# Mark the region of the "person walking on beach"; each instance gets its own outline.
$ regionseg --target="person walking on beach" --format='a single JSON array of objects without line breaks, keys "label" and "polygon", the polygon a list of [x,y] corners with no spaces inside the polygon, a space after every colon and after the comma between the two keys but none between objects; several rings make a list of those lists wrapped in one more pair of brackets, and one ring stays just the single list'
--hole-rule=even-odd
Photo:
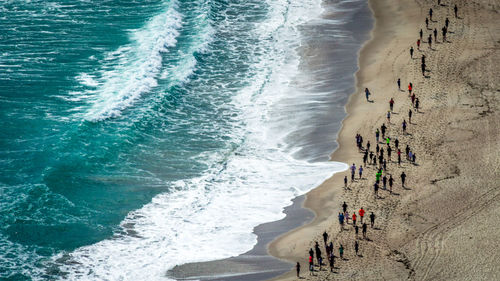
[{"label": "person walking on beach", "polygon": [[423,35],[423,31],[421,28],[419,33],[420,37],[420,40],[422,40]]},{"label": "person walking on beach", "polygon": [[374,194],[375,198],[378,198],[378,191],[379,187],[378,182],[375,182],[374,187]]},{"label": "person walking on beach", "polygon": [[385,138],[385,135],[387,128],[384,122],[381,127],[382,137],[383,138]]},{"label": "person walking on beach", "polygon": [[393,98],[391,98],[389,102],[390,108],[391,113],[393,110],[394,103],[395,103]]},{"label": "person walking on beach", "polygon": [[356,224],[357,218],[356,213],[354,210],[352,217],[354,227]]},{"label": "person walking on beach", "polygon": [[422,63],[421,66],[422,75],[425,76],[425,73],[426,67],[425,63]]},{"label": "person walking on beach", "polygon": [[428,28],[429,30],[428,23],[429,25],[429,20],[426,16],[425,22],[427,30]]},{"label": "person walking on beach", "polygon": [[313,273],[314,269],[313,258],[310,254],[309,259],[309,269],[310,275],[314,275]]},{"label": "person walking on beach", "polygon": [[429,49],[432,49],[432,35],[430,34],[429,33],[428,40]]},{"label": "person walking on beach", "polygon": [[373,165],[374,161],[373,162],[374,154],[372,150],[369,155],[371,164]]},{"label": "person walking on beach", "polygon": [[408,114],[409,118],[409,122],[411,125],[412,112],[411,108],[410,107]]},{"label": "person walking on beach", "polygon": [[358,236],[359,228],[356,224],[354,227],[355,231],[355,235],[357,239]]},{"label": "person walking on beach", "polygon": [[413,60],[413,55],[414,51],[413,47],[410,47],[410,55]]},{"label": "person walking on beach", "polygon": [[310,248],[309,253],[310,256],[313,257],[314,257],[314,252],[312,248]]},{"label": "person walking on beach", "polygon": [[371,228],[375,227],[374,226],[375,218],[375,214],[372,212],[371,211],[370,218]]},{"label": "person walking on beach", "polygon": [[422,64],[425,64],[426,60],[426,58],[425,54],[422,54],[421,61]]},{"label": "person walking on beach", "polygon": [[398,157],[398,166],[401,166],[401,152],[399,148],[397,153]]},{"label": "person walking on beach", "polygon": [[458,18],[458,8],[456,4],[455,4],[454,8],[454,12],[455,18]]},{"label": "person walking on beach", "polygon": [[448,41],[446,39],[446,34],[447,30],[445,26],[442,28],[442,32],[443,42],[444,42]]},{"label": "person walking on beach", "polygon": [[367,228],[367,224],[365,223],[363,223],[362,228],[363,238],[366,239]]},{"label": "person walking on beach", "polygon": [[420,103],[418,98],[416,98],[415,105],[416,112],[418,112]]},{"label": "person walking on beach", "polygon": [[388,143],[387,152],[387,153],[389,161],[392,161],[391,158],[392,149]]},{"label": "person walking on beach", "polygon": [[450,20],[449,22],[449,20],[447,16],[445,20],[445,24],[446,30],[448,28]]},{"label": "person walking on beach", "polygon": [[369,101],[369,97],[371,94],[369,90],[367,89],[369,88],[365,88],[365,92],[366,100]]},{"label": "person walking on beach", "polygon": [[380,170],[379,168],[379,170],[376,174],[376,183],[380,182],[381,174],[382,174]]},{"label": "person walking on beach", "polygon": [[[417,45],[417,49],[420,50],[421,39],[418,39],[416,43]],[[411,53],[411,57],[412,57],[412,53],[413,53],[410,49]]]},{"label": "person walking on beach", "polygon": [[387,116],[388,123],[391,124],[390,121],[391,115],[391,111],[388,111],[386,116]]},{"label": "person walking on beach", "polygon": [[343,256],[344,252],[344,248],[342,244],[340,244],[339,251],[339,255],[342,260],[345,258]]},{"label": "person walking on beach", "polygon": [[322,260],[322,257],[320,248],[318,242],[316,242],[315,247],[317,261],[320,268],[321,271]]},{"label": "person walking on beach", "polygon": [[389,183],[389,190],[392,195],[392,188],[394,181],[392,175],[393,174],[391,174],[388,181]]},{"label": "person walking on beach", "polygon": [[358,215],[359,213],[361,223],[363,223],[363,218],[365,213],[365,209],[364,211],[363,207],[358,211]]},{"label": "person walking on beach", "polygon": [[349,224],[349,221],[350,215],[348,211],[346,211],[344,215],[346,224]]},{"label": "person walking on beach", "polygon": [[405,187],[404,183],[405,184],[406,175],[404,171],[403,171],[400,177],[401,177],[402,187]]},{"label": "person walking on beach", "polygon": [[406,134],[406,131],[407,125],[405,120],[403,120],[402,124],[403,134]]},{"label": "person walking on beach", "polygon": [[347,189],[348,180],[346,175],[344,178],[344,188]]},{"label": "person walking on beach", "polygon": [[343,230],[344,222],[344,215],[341,213],[340,212],[338,216],[340,227],[341,227],[341,231]]},{"label": "person walking on beach", "polygon": [[435,28],[433,32],[434,36],[434,40],[437,44],[437,34],[438,32],[436,28]]},{"label": "person walking on beach", "polygon": [[412,92],[412,83],[410,82],[408,86],[408,90],[410,96]]},{"label": "person walking on beach", "polygon": [[345,201],[344,201],[342,206],[343,210],[343,212],[344,214],[347,210],[348,205],[347,205]]},{"label": "person walking on beach", "polygon": [[300,278],[300,267],[301,267],[299,262],[296,263],[296,268],[297,278]]},{"label": "person walking on beach", "polygon": [[398,89],[401,90],[401,82],[399,77],[397,81]]},{"label": "person walking on beach", "polygon": [[325,231],[324,230],[323,236],[324,244],[327,245],[328,233]]},{"label": "person walking on beach", "polygon": [[383,188],[385,190],[386,190],[387,182],[387,178],[385,174],[382,178]]},{"label": "person walking on beach", "polygon": [[380,132],[378,128],[377,128],[375,133],[377,144],[379,143]]},{"label": "person walking on beach", "polygon": [[429,10],[429,17],[432,22],[433,9],[431,7]]},{"label": "person walking on beach", "polygon": [[358,251],[359,253],[359,244],[357,240],[356,240],[354,245],[356,256],[359,256]]},{"label": "person walking on beach", "polygon": [[363,166],[360,166],[359,171],[359,179],[363,178],[362,177],[363,170]]}]

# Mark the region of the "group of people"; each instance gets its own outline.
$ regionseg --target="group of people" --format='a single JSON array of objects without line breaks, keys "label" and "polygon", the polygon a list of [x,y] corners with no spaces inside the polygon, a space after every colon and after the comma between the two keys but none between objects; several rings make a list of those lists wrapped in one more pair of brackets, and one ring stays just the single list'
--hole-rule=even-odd
[{"label": "group of people", "polygon": [[[359,180],[363,179],[363,166],[372,165],[377,165],[375,174],[374,193],[376,199],[379,198],[378,193],[381,183],[383,190],[387,190],[392,194],[395,181],[392,175],[387,173],[388,169],[386,165],[392,161],[391,157],[392,151],[396,150],[398,166],[401,166],[401,152],[399,140],[396,136],[393,141],[388,134],[388,127],[383,123],[380,127],[375,130],[375,138],[376,142],[375,153],[370,149],[372,144],[368,140],[365,146],[363,138],[358,132],[355,137],[357,149],[363,154],[363,164],[358,169],[354,163],[350,166],[351,182],[356,182],[356,172],[358,172]],[[362,206],[358,211],[349,212],[347,202],[342,203],[342,212],[338,212],[338,220],[340,227],[340,232],[348,230],[350,224],[354,232],[354,240],[353,247],[356,257],[359,257],[360,245],[360,239],[358,236],[360,226],[362,231],[362,239],[368,240],[367,234],[368,224],[362,221],[366,213]],[[321,271],[324,262],[319,243],[316,240],[314,248],[309,250],[309,266],[310,274],[313,275],[315,265],[318,266]],[[323,234],[323,240],[327,258],[331,272],[334,272],[336,255],[335,256],[333,237],[325,231]],[[411,99],[413,109],[418,112],[420,104],[420,100],[416,97],[411,81],[408,86],[409,96]],[[407,143],[404,151],[406,160],[410,163],[416,164],[416,154]],[[447,41],[446,37],[450,20],[446,18],[442,30],[443,42]],[[387,113],[387,119],[390,126],[390,116],[393,111],[395,102],[393,97],[389,101],[389,109]],[[339,243],[338,252],[338,256],[343,261],[346,250],[343,243]],[[426,57],[422,54],[421,65],[422,74],[425,76],[426,68]],[[405,184],[407,177],[406,173],[403,171],[400,176],[402,188],[406,188]],[[374,227],[376,215],[372,211],[369,216],[371,229]],[[427,29],[429,29],[429,20],[434,22],[432,18],[433,12],[432,7],[429,11],[429,16],[425,21]],[[408,124],[404,118],[402,124],[402,132],[405,136]],[[410,108],[408,112],[408,118],[410,125],[412,121],[413,110]],[[420,43],[424,33],[420,29],[420,38],[417,42],[417,47],[420,51]],[[300,277],[300,262],[296,263],[297,277]],[[370,91],[365,87],[365,92],[366,100],[369,101]],[[348,189],[348,179],[346,175],[344,178],[344,187]],[[427,39],[430,49],[432,42],[432,33]],[[455,4],[454,9],[455,18],[458,18],[458,9]],[[401,92],[401,79],[397,78],[397,83],[398,88]],[[433,32],[435,42],[437,42],[437,29],[435,28]],[[413,59],[413,47],[410,47],[410,54]],[[438,5],[441,6],[441,1],[438,0]]]},{"label": "group of people", "polygon": [[[354,229],[355,241],[354,239],[353,249],[356,257],[360,256],[359,228],[361,227],[363,239],[367,239],[367,231],[368,227],[367,223],[362,221],[366,212],[362,207],[358,210],[356,216],[356,211],[353,212],[351,217],[349,212],[347,203],[343,202],[342,206],[343,212],[339,213],[338,217],[341,231],[345,231],[345,225],[351,224]],[[322,270],[322,266],[325,265],[321,249],[319,244],[316,240],[314,248],[310,248],[308,262],[309,260],[309,270],[311,275],[313,275],[315,265],[319,267],[319,270]],[[327,259],[329,264],[330,272],[334,272],[335,266],[335,261],[336,257],[334,253],[334,247],[333,240],[329,241],[330,235],[325,231],[322,236]],[[342,260],[344,260],[344,254],[346,249],[342,243],[339,243],[338,252],[338,257]],[[375,215],[372,211],[369,216],[371,229],[373,228],[375,223]],[[296,265],[298,277],[300,273],[300,264],[298,261]],[[349,219],[351,219],[352,223],[349,223]],[[359,216],[359,225],[357,222]]]}]

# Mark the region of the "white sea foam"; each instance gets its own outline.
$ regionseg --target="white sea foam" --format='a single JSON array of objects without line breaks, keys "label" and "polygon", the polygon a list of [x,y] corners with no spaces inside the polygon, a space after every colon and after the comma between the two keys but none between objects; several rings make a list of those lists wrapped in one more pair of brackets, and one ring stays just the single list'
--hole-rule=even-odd
[{"label": "white sea foam", "polygon": [[[274,107],[292,91],[297,100],[308,102],[307,94],[295,90],[291,82],[298,72],[299,60],[295,49],[301,44],[297,26],[321,14],[320,1],[315,0],[307,1],[289,1],[270,1],[271,15],[265,23],[254,28],[267,45],[261,47],[268,52],[251,70],[255,74],[251,82],[234,97],[233,105],[241,110],[240,120],[241,126],[234,128],[233,133],[239,137],[244,136],[245,144],[229,156],[210,151],[201,156],[212,166],[203,176],[175,182],[169,189],[178,191],[161,194],[153,198],[152,202],[135,211],[129,213],[120,226],[122,231],[111,238],[89,246],[82,247],[70,253],[69,257],[74,262],[62,264],[61,269],[69,274],[63,278],[71,280],[167,280],[166,271],[179,264],[225,258],[243,253],[251,249],[256,244],[256,236],[251,231],[259,224],[284,218],[283,208],[291,203],[291,199],[312,189],[334,173],[346,169],[347,165],[335,162],[312,163],[295,159],[290,155],[294,152],[284,150],[284,139],[295,125],[285,122],[288,116],[280,116]],[[102,115],[102,111],[92,112],[92,116],[110,116],[106,114]],[[54,256],[54,262],[64,255]]]},{"label": "white sea foam", "polygon": [[101,77],[90,85],[88,85],[88,80],[83,80],[82,85],[96,87],[94,91],[87,91],[80,94],[90,100],[91,105],[84,117],[91,122],[119,116],[123,110],[129,107],[143,95],[157,86],[157,80],[162,68],[162,54],[168,52],[168,48],[176,45],[182,23],[182,16],[177,10],[177,3],[173,0],[166,11],[154,17],[143,27],[130,33],[131,43],[108,54],[105,60],[110,64],[101,73]]},{"label": "white sea foam", "polygon": [[96,80],[94,76],[84,73],[82,73],[75,78],[82,84],[89,87],[97,87],[99,84],[97,80]]}]

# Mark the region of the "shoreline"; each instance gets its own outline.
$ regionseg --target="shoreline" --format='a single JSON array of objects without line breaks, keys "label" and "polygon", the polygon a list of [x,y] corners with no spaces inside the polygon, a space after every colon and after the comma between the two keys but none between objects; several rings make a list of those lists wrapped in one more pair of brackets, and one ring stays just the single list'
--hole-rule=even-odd
[{"label": "shoreline", "polygon": [[[334,214],[341,202],[340,195],[342,190],[332,189],[332,186],[342,187],[344,173],[337,173],[320,185],[307,193],[303,202],[302,208],[309,210],[314,214],[313,220],[306,224],[298,228],[292,230],[278,237],[268,245],[268,251],[270,255],[280,259],[289,261],[296,260],[305,260],[301,255],[299,258],[297,251],[290,252],[284,251],[283,247],[291,241],[299,241],[299,243],[309,243],[310,241],[306,237],[316,236],[321,232],[321,228],[329,228],[327,220],[331,218],[329,214]],[[337,147],[331,154],[329,161],[347,162],[348,166],[351,159],[348,150],[348,143],[353,143],[348,141],[349,137],[345,135],[346,127],[346,123],[352,115],[354,107],[353,100],[356,94],[360,92],[360,83],[358,75],[362,69],[362,65],[363,55],[375,39],[375,32],[377,28],[377,19],[372,6],[374,1],[368,0],[369,8],[372,14],[373,26],[369,34],[369,39],[365,42],[357,53],[358,57],[357,65],[358,69],[355,73],[355,92],[349,95],[347,103],[344,107],[346,115],[341,122],[341,127],[336,136]],[[295,270],[293,270],[270,280],[287,280],[294,279]],[[302,267],[302,271],[307,271],[305,264]],[[334,198],[332,201],[328,198]]]},{"label": "shoreline", "polygon": [[290,264],[270,256],[267,251],[267,245],[276,237],[285,233],[287,230],[296,228],[312,220],[314,214],[310,211],[301,207],[306,195],[304,195],[294,198],[292,205],[285,207],[284,212],[286,215],[282,220],[261,224],[254,228],[253,232],[257,235],[258,239],[257,244],[249,251],[240,255],[226,259],[204,262],[190,263],[177,266],[167,272],[167,277],[171,277],[177,280],[213,280],[236,281],[242,280],[249,281],[263,280],[275,277],[289,271]]},{"label": "shoreline", "polygon": [[[399,124],[410,107],[406,92],[397,90],[396,80],[401,77],[403,90],[409,81],[413,82],[417,94],[424,105],[424,110],[414,114],[409,135],[401,135],[399,126],[389,125],[389,134],[400,139],[403,145],[409,144],[418,155],[417,166],[405,161],[401,167],[387,168],[390,174],[394,173],[398,186],[400,171],[407,171],[409,189],[397,187],[394,194],[383,193],[382,198],[373,198],[372,177],[375,168],[365,167],[364,178],[349,184],[349,190],[343,190],[343,177],[347,172],[336,174],[318,187],[307,193],[303,207],[311,210],[316,214],[312,222],[280,236],[267,247],[271,255],[294,263],[300,260],[302,275],[309,280],[351,279],[362,280],[377,278],[382,279],[468,279],[465,277],[500,278],[500,270],[496,261],[499,246],[483,241],[494,242],[499,229],[498,219],[481,217],[480,222],[472,221],[468,215],[477,215],[489,208],[500,210],[499,166],[498,99],[495,95],[500,89],[497,79],[500,72],[494,61],[499,59],[498,51],[500,43],[498,29],[494,23],[498,18],[495,4],[478,2],[455,1],[459,6],[459,19],[454,19],[450,0],[437,7],[435,1],[408,1],[401,3],[395,0],[380,1],[368,0],[375,20],[370,39],[364,44],[359,54],[356,88],[345,108],[347,113],[337,139],[339,146],[332,154],[331,161],[360,164],[362,157],[355,146],[354,137],[358,132],[375,146],[373,132],[385,119],[389,98],[394,97],[396,101],[394,120]],[[351,229],[340,232],[336,214],[341,211],[341,201],[347,201],[351,212],[360,207],[377,213],[377,220],[381,225],[368,234],[371,240],[361,240],[362,258],[350,255],[351,261],[340,261],[335,273],[317,272],[315,277],[307,276],[307,250],[314,247],[314,241],[322,241],[321,234],[325,231],[334,237],[335,247],[342,243],[352,252],[353,235]],[[435,21],[431,21],[431,29],[448,17],[452,20],[448,42],[439,42],[429,50],[426,43],[419,51],[414,44],[430,7],[435,9]],[[428,77],[421,77],[419,65],[421,53],[430,58]],[[271,280],[296,280],[294,269]],[[370,89],[374,103],[367,103],[361,91],[366,87]],[[414,45],[416,58],[410,60],[408,49]],[[452,240],[447,237],[469,236],[468,241]],[[478,235],[470,225],[480,229],[489,228],[485,233]],[[486,141],[486,146],[478,145],[478,139]],[[474,73],[483,68],[487,68],[487,73]],[[482,191],[470,190],[469,184]],[[448,145],[443,139],[451,141]]]},{"label": "shoreline", "polygon": [[[345,105],[355,87],[355,72],[358,68],[359,51],[367,40],[372,29],[373,17],[367,1],[328,3],[322,0],[323,10],[321,18],[300,27],[303,34],[303,44],[297,50],[301,58],[300,69],[307,76],[312,76],[308,84],[304,85],[311,94],[327,92],[331,93],[326,99],[322,99],[322,106],[329,107],[328,116],[319,116],[325,113],[320,111],[315,112],[318,116],[313,117],[318,124],[316,129],[306,128],[307,138],[304,142],[306,144],[298,154],[299,157],[314,145],[316,151],[329,149],[324,156],[316,160],[330,159],[332,148],[334,152],[338,143],[332,143],[338,136],[342,121],[345,117]],[[311,222],[314,216],[312,211],[302,207],[305,195],[301,195],[292,199],[292,204],[284,209],[285,216],[282,220],[261,224],[254,228],[253,233],[257,235],[258,240],[253,249],[243,254],[225,259],[205,262],[183,264],[175,267],[167,272],[167,276],[179,280],[244,280],[249,281],[273,278],[289,271],[293,265],[288,262],[275,258],[269,254],[267,247],[270,242],[283,234],[296,228]],[[301,75],[298,79],[302,85],[306,79]],[[321,41],[311,34],[321,34]]]}]

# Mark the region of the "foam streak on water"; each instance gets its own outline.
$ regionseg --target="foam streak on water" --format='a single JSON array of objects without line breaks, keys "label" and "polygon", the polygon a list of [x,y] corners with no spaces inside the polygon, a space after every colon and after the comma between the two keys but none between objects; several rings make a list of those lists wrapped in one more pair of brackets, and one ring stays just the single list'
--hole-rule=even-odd
[{"label": "foam streak on water", "polygon": [[106,60],[108,70],[104,70],[97,82],[87,79],[88,75],[84,74],[80,76],[83,84],[87,86],[93,86],[97,89],[89,91],[91,95],[86,97],[91,100],[92,105],[85,115],[86,120],[97,121],[119,116],[123,110],[129,107],[144,94],[158,85],[157,79],[162,67],[162,54],[166,52],[177,43],[176,39],[179,35],[179,30],[182,26],[182,16],[177,10],[177,2],[170,2],[166,11],[152,18],[143,28],[131,32],[131,43],[109,54]]}]

